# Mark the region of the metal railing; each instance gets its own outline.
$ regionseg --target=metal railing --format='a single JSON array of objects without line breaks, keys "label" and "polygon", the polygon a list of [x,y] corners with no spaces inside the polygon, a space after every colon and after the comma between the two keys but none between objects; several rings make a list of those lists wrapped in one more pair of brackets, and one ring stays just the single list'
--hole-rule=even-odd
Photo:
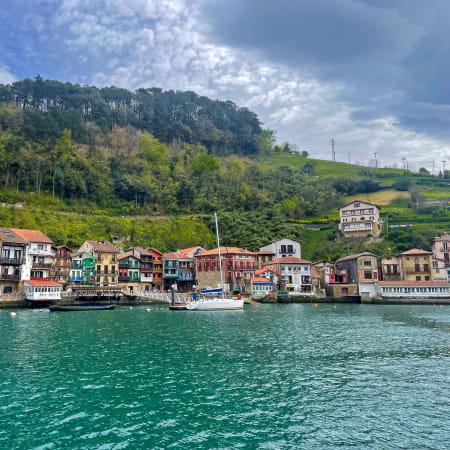
[{"label": "metal railing", "polygon": [[24,264],[25,260],[23,257],[18,258],[14,258],[0,257],[0,264],[4,264],[17,265]]},{"label": "metal railing", "polygon": [[20,274],[0,274],[0,280],[16,281],[20,281]]}]

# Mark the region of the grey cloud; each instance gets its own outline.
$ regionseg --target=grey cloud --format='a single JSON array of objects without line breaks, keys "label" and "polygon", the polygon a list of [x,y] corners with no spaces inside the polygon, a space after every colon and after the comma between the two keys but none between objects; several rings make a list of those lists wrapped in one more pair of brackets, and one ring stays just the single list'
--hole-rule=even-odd
[{"label": "grey cloud", "polygon": [[354,105],[357,110],[353,117],[381,117],[394,114],[399,123],[412,129],[444,137],[450,136],[449,115],[447,108],[432,108],[433,105],[450,105],[450,45],[448,21],[450,10],[450,2],[443,0],[435,0],[432,4],[418,0],[342,0],[338,1],[288,0],[229,0],[225,2],[218,0],[204,5],[203,13],[210,26],[210,35],[216,42],[252,51],[270,61],[280,63],[323,81],[340,83],[343,87],[342,98]]}]

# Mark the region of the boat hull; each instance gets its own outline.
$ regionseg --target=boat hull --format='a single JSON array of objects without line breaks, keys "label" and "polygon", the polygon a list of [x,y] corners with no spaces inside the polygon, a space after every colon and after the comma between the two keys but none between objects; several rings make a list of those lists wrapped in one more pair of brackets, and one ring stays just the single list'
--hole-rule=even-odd
[{"label": "boat hull", "polygon": [[187,305],[185,304],[175,304],[173,305],[169,305],[169,309],[172,310],[176,311],[181,310],[187,310]]},{"label": "boat hull", "polygon": [[214,298],[212,299],[206,299],[192,302],[187,305],[187,310],[206,311],[231,310],[242,310],[244,305],[244,299],[228,299]]},{"label": "boat hull", "polygon": [[83,305],[63,305],[59,306],[50,306],[49,309],[51,311],[81,311],[102,310],[111,310],[115,308],[115,305],[95,305],[91,306]]}]

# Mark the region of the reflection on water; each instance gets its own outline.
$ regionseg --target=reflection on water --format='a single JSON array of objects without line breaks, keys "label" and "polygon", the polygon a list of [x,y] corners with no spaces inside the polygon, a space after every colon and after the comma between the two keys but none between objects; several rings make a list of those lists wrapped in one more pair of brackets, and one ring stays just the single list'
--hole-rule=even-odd
[{"label": "reflection on water", "polygon": [[338,305],[335,310],[332,305],[262,305],[257,308],[248,306],[244,312],[171,312],[163,307],[153,307],[150,313],[140,308],[103,311],[52,313],[27,310],[17,311],[16,318],[0,311],[0,448],[267,448],[328,448],[332,447],[409,448],[447,448],[450,437],[449,400],[450,347],[449,343],[450,307],[411,306]]}]

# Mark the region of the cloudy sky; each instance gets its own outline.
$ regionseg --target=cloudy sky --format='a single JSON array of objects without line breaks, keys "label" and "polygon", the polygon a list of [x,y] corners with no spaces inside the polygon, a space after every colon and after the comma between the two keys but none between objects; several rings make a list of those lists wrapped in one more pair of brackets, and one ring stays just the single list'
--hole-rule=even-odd
[{"label": "cloudy sky", "polygon": [[367,164],[376,152],[380,165],[401,165],[401,157],[407,157],[411,167],[442,167],[441,161],[450,157],[450,1],[443,0],[240,0],[3,0],[0,12],[0,84],[39,74],[45,78],[102,86],[111,85],[130,88],[158,86],[167,89],[192,90],[218,99],[230,99],[257,112],[266,127],[276,130],[279,142],[289,141],[318,158],[330,158],[329,138],[336,138],[337,159]]}]

